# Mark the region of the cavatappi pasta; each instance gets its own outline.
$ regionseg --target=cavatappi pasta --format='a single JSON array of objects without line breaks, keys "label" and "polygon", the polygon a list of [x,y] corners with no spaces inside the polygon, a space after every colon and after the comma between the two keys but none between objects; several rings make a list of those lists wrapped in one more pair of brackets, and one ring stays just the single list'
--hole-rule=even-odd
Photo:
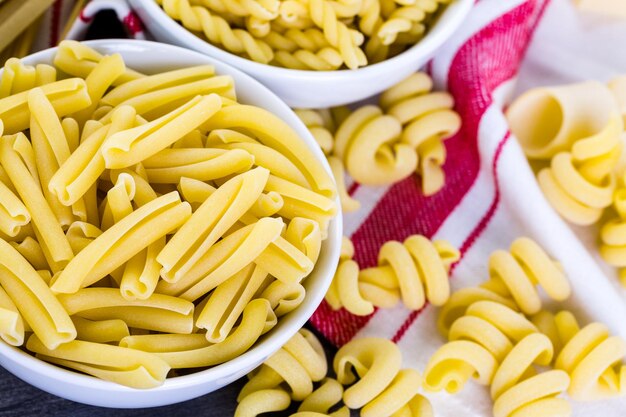
[{"label": "cavatappi pasta", "polygon": [[346,108],[311,110],[295,109],[298,115],[308,128],[326,155],[333,171],[344,211],[358,210],[358,202],[351,198],[345,189],[344,168],[353,180],[364,185],[383,185],[392,184],[408,177],[414,172],[421,178],[421,187],[424,195],[430,196],[438,192],[445,184],[445,175],[442,167],[446,159],[446,151],[443,141],[456,134],[461,126],[461,118],[453,109],[454,101],[451,95],[445,92],[432,91],[433,82],[427,74],[418,72],[385,91],[380,96],[378,105],[368,104],[352,110]]},{"label": "cavatappi pasta", "polygon": [[[232,77],[216,74],[212,66],[202,65],[148,76],[127,68],[120,54],[104,56],[78,42],[62,42],[52,65],[29,66],[16,59],[8,61],[0,78],[0,338],[10,345],[21,346],[44,361],[135,388],[149,388],[161,385],[171,369],[211,367],[244,354],[286,314],[298,307],[306,295],[302,282],[314,268],[336,210],[334,181],[289,125],[261,108],[237,103]],[[312,350],[321,357],[309,366],[316,381],[325,376],[325,358],[318,343]],[[271,18],[256,8],[248,17],[255,28]],[[313,339],[304,333],[292,354]]]},{"label": "cavatappi pasta", "polygon": [[167,15],[201,38],[229,52],[257,62],[294,69],[327,71],[345,68],[354,69],[393,57],[421,40],[449,0],[390,1],[380,0],[357,0],[341,2],[325,0],[270,0],[261,2],[242,0],[223,2],[218,1],[156,0]]},{"label": "cavatappi pasta", "polygon": [[349,417],[351,409],[360,409],[360,415],[367,417],[389,417],[393,416],[430,417],[434,415],[429,401],[419,393],[422,379],[420,374],[412,369],[401,369],[402,356],[399,348],[391,341],[380,338],[366,338],[353,340],[339,349],[332,362],[337,379],[327,377],[327,360],[320,343],[310,331],[303,329],[278,352],[248,376],[250,381],[240,391],[235,417],[255,417],[261,414],[286,410],[295,401],[301,401],[294,416],[303,417]]},{"label": "cavatappi pasta", "polygon": [[407,238],[404,242],[388,241],[381,247],[378,258],[379,266],[360,270],[356,262],[351,259],[354,254],[354,248],[350,240],[344,237],[342,244],[342,251],[339,265],[332,283],[326,295],[326,300],[333,309],[344,308],[354,315],[367,315],[372,313],[375,307],[391,308],[401,300],[406,308],[413,310],[420,310],[427,301],[436,306],[445,305],[450,295],[448,273],[451,265],[459,259],[459,252],[446,241],[440,240],[432,242],[422,235],[414,235]]}]

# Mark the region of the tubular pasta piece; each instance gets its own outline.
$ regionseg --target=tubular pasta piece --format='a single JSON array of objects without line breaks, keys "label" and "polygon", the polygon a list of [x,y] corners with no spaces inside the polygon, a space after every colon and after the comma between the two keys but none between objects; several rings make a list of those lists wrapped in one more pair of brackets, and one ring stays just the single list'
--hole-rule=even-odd
[{"label": "tubular pasta piece", "polygon": [[336,380],[331,378],[325,378],[321,381],[321,385],[302,401],[298,409],[298,413],[293,415],[305,417],[307,416],[324,416],[328,415],[334,417],[349,417],[350,413],[347,407],[343,406],[331,414],[329,410],[341,402],[344,390],[342,385]]},{"label": "tubular pasta piece", "polygon": [[90,342],[101,343],[118,342],[124,338],[129,336],[129,332],[128,327],[124,321],[115,319],[113,320],[93,321],[82,318],[78,316],[73,316],[72,320],[77,330],[77,339]]},{"label": "tubular pasta piece", "polygon": [[194,327],[193,322],[193,311],[187,314],[183,314],[173,311],[169,311],[164,309],[136,306],[125,306],[123,307],[107,307],[95,308],[78,313],[81,317],[98,321],[102,320],[119,319],[125,322],[129,327],[167,333],[173,333],[188,334],[192,332]]},{"label": "tubular pasta piece", "polygon": [[551,158],[560,152],[566,151],[578,140],[587,137],[593,136],[605,128],[613,114],[621,114],[616,100],[606,86],[596,81],[587,82],[562,86],[531,89],[515,100],[507,109],[506,116],[511,130],[518,139],[526,155],[532,159],[544,159]]},{"label": "tubular pasta piece", "polygon": [[[58,117],[61,117],[83,109],[91,104],[86,85],[84,81],[80,79],[72,78],[44,85],[40,87],[43,92],[51,103]],[[20,93],[0,99],[0,119],[4,121],[5,134],[14,134],[28,129],[29,125],[30,113],[28,110],[28,90]]]},{"label": "tubular pasta piece", "polygon": [[260,298],[268,299],[277,317],[281,317],[286,314],[292,311],[300,305],[304,299],[306,291],[302,285],[297,283],[289,284],[276,280],[267,286],[260,295]]},{"label": "tubular pasta piece", "polygon": [[264,362],[257,372],[242,389],[238,397],[238,401],[243,401],[247,396],[264,389],[273,389],[283,383],[289,388],[292,399],[298,401],[302,400],[313,392],[313,382],[322,380],[327,372],[326,357],[322,346],[313,333],[305,329],[301,329],[278,351]]},{"label": "tubular pasta piece", "polygon": [[172,352],[185,351],[203,348],[210,345],[204,334],[149,334],[147,335],[139,335],[127,336],[120,340],[119,346],[150,352]]},{"label": "tubular pasta piece", "polygon": [[4,183],[0,182],[0,231],[9,236],[14,237],[18,234],[22,227],[26,225],[30,222],[31,218],[30,214],[22,202]]},{"label": "tubular pasta piece", "polygon": [[35,86],[36,72],[34,67],[22,64],[21,60],[17,58],[9,58],[4,64],[3,73],[0,79],[0,99],[32,88]]},{"label": "tubular pasta piece", "polygon": [[219,129],[242,128],[249,130],[264,144],[278,151],[291,160],[294,165],[300,170],[314,190],[329,198],[334,198],[336,190],[331,177],[315,159],[311,151],[302,141],[294,130],[283,121],[267,111],[257,107],[246,105],[235,105],[221,108],[204,126],[207,130]]},{"label": "tubular pasta piece", "polygon": [[76,330],[68,314],[53,294],[46,283],[30,264],[8,243],[0,239],[0,284],[14,303],[18,308],[23,318],[45,345],[51,349],[55,349],[61,344],[73,340],[76,336]]},{"label": "tubular pasta piece", "polygon": [[221,100],[215,93],[207,96],[198,96],[164,116],[151,122],[113,134],[103,143],[101,151],[107,168],[112,169],[124,168],[136,164],[169,146],[189,132],[195,129],[218,112],[221,106]]},{"label": "tubular pasta piece", "polygon": [[[86,79],[103,58],[102,55],[93,49],[79,42],[69,40],[65,40],[60,43],[54,59],[54,65],[65,73],[81,78]],[[124,74],[118,77],[113,83],[113,85],[123,84],[144,76],[136,71],[126,68]]]},{"label": "tubular pasta piece", "polygon": [[347,213],[356,211],[361,207],[360,202],[350,196],[346,189],[344,171],[344,167],[342,161],[338,158],[332,156],[327,158],[337,185],[337,189],[339,196],[343,212],[347,212]]},{"label": "tubular pasta piece", "polygon": [[309,258],[314,264],[317,260],[321,250],[321,244],[322,240],[319,225],[314,220],[298,217],[294,217],[289,223],[285,231],[284,236],[285,240],[290,243]]},{"label": "tubular pasta piece", "polygon": [[7,344],[14,346],[21,346],[24,342],[24,323],[21,315],[16,305],[2,287],[0,287],[0,336]]},{"label": "tubular pasta piece", "polygon": [[34,334],[27,340],[27,349],[37,354],[41,359],[67,367],[130,387],[143,389],[156,387],[162,385],[171,367],[153,354],[132,349],[92,342],[75,340],[64,344],[53,350],[46,348]]},{"label": "tubular pasta piece", "polygon": [[77,255],[67,266],[52,285],[54,291],[62,293],[73,293],[96,282],[120,266],[134,255],[160,238],[183,224],[191,214],[191,208],[188,203],[181,202],[177,191],[162,196],[139,208],[114,225],[97,238]]},{"label": "tubular pasta piece", "polygon": [[[16,187],[21,198],[31,215],[36,234],[48,261],[64,264],[73,258],[73,252],[62,230],[36,181],[31,175],[19,154],[15,150],[16,138],[6,136],[1,139],[0,156],[0,161],[12,182]],[[21,132],[17,137],[26,140]]]},{"label": "tubular pasta piece", "polygon": [[235,411],[234,417],[254,417],[269,412],[281,411],[287,409],[292,402],[288,393],[281,389],[264,389],[252,393],[240,401]]},{"label": "tubular pasta piece", "polygon": [[276,322],[276,318],[267,301],[259,299],[254,299],[244,309],[241,323],[223,342],[206,347],[178,352],[158,352],[154,354],[162,359],[175,369],[212,366],[225,362],[238,356],[249,349],[266,330]]},{"label": "tubular pasta piece", "polygon": [[78,221],[71,224],[66,233],[67,238],[75,254],[77,254],[81,251],[95,239],[102,234],[102,230],[92,224]]},{"label": "tubular pasta piece", "polygon": [[324,154],[329,155],[333,149],[334,143],[334,136],[319,110],[305,109],[294,109],[294,111],[297,115],[307,127],[324,153]]},{"label": "tubular pasta piece", "polygon": [[[600,232],[601,245],[600,248],[600,254],[607,263],[613,266],[620,268],[626,267],[626,188],[622,187],[615,191],[613,199],[613,206],[618,216],[609,220],[602,226]],[[626,280],[622,280],[622,284],[626,286]]]},{"label": "tubular pasta piece", "polygon": [[233,174],[238,174],[248,171],[255,162],[254,156],[244,150],[236,149],[229,150],[184,148],[186,149],[165,149],[142,162],[145,168],[149,183],[166,183],[177,184],[184,177],[205,181],[226,177]]},{"label": "tubular pasta piece", "polygon": [[205,200],[186,223],[177,231],[157,257],[157,261],[163,266],[161,274],[170,282],[178,282],[209,249],[252,205],[262,192],[270,172],[262,168],[257,168],[233,178],[219,188]]},{"label": "tubular pasta piece", "polygon": [[334,154],[343,161],[350,176],[360,183],[370,185],[379,185],[395,183],[409,176],[417,169],[418,159],[416,152],[411,146],[400,141],[402,130],[402,125],[397,119],[391,116],[384,115],[378,106],[368,105],[360,108],[348,116],[339,127],[336,133]]}]

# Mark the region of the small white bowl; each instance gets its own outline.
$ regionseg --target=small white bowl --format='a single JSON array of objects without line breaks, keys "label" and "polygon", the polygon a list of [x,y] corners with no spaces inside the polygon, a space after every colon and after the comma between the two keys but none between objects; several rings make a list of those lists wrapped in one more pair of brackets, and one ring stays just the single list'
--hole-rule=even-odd
[{"label": "small white bowl", "polygon": [[[216,390],[242,377],[259,365],[289,340],[307,321],[321,302],[332,280],[339,257],[342,232],[342,220],[340,212],[331,222],[327,239],[323,243],[319,259],[312,273],[303,283],[307,293],[303,302],[297,309],[280,319],[276,327],[266,334],[248,351],[235,359],[209,369],[188,375],[167,379],[161,387],[145,390],[137,390],[64,369],[40,360],[19,349],[0,342],[0,365],[21,379],[45,391],[77,402],[104,407],[132,408],[161,406],[195,398]],[[287,105],[261,84],[236,69],[209,57],[183,48],[146,41],[122,40],[98,40],[84,43],[105,54],[120,53],[129,67],[147,73],[155,73],[190,66],[208,64],[214,65],[217,73],[231,75],[234,79],[239,101],[261,107],[275,114],[295,129],[329,174],[330,169],[324,155],[307,129]],[[22,60],[27,64],[52,63],[56,47],[32,55]]]},{"label": "small white bowl", "polygon": [[436,51],[460,26],[473,5],[474,0],[454,0],[446,9],[435,24],[421,41],[406,51],[388,60],[354,70],[322,71],[311,71],[287,69],[259,63],[232,54],[201,39],[169,17],[154,0],[130,0],[130,4],[139,16],[150,33],[159,41],[186,47],[198,51],[227,63],[247,73],[268,87],[286,102],[289,106],[299,108],[325,108],[355,102],[377,94],[402,80],[420,68],[434,55]]}]

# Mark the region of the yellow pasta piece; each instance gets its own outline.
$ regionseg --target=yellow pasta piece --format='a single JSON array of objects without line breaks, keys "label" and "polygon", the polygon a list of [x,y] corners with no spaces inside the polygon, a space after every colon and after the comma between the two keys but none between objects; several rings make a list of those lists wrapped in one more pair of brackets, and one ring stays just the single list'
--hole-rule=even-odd
[{"label": "yellow pasta piece", "polygon": [[341,402],[344,390],[342,385],[336,380],[331,378],[326,378],[321,381],[321,385],[308,396],[303,401],[298,408],[298,412],[294,415],[305,417],[308,415],[328,415],[334,417],[349,417],[350,413],[347,407],[343,406],[331,414],[329,410]]},{"label": "yellow pasta piece", "polygon": [[78,146],[80,141],[80,128],[76,120],[70,117],[65,117],[61,122],[62,128],[66,138],[66,141],[70,150],[70,152],[74,152]]},{"label": "yellow pasta piece", "polygon": [[48,187],[64,205],[72,205],[88,192],[105,169],[105,162],[101,152],[101,148],[106,139],[117,132],[131,127],[134,121],[135,113],[131,107],[124,106],[117,109],[110,125],[104,125],[96,129],[92,126],[93,132],[82,141],[77,149],[61,166],[50,180]]},{"label": "yellow pasta piece", "polygon": [[92,116],[105,92],[117,79],[125,73],[126,67],[120,54],[115,54],[103,57],[99,61],[89,73],[85,79],[85,81],[91,101],[91,105],[77,113],[73,116],[81,126]]},{"label": "yellow pasta piece", "polygon": [[532,376],[533,364],[545,366],[552,360],[553,350],[550,340],[544,335],[538,333],[527,336],[516,345],[502,362],[495,374],[491,388],[491,395],[494,400],[493,417],[508,417],[518,415],[558,415],[567,416],[571,414],[571,406],[565,399],[556,397],[567,389],[570,380],[566,372],[559,370],[550,370]]},{"label": "yellow pasta piece", "polygon": [[339,158],[332,156],[327,158],[335,180],[343,212],[352,212],[357,211],[360,207],[360,202],[350,196],[346,189],[343,163]]},{"label": "yellow pasta piece", "polygon": [[77,254],[81,251],[95,239],[102,234],[102,230],[90,223],[82,222],[78,221],[71,224],[66,233],[67,238],[74,253]]},{"label": "yellow pasta piece", "polygon": [[264,144],[280,152],[292,161],[305,177],[314,190],[327,197],[332,198],[336,195],[336,190],[331,177],[315,159],[312,153],[297,135],[295,131],[284,122],[264,109],[247,105],[226,106],[219,110],[203,127],[208,130],[219,129],[242,128],[250,131]]},{"label": "yellow pasta piece", "polygon": [[107,168],[112,169],[124,168],[136,164],[169,146],[185,135],[212,117],[221,108],[221,100],[215,93],[207,96],[198,96],[164,116],[151,122],[113,134],[103,143],[101,151]]},{"label": "yellow pasta piece", "polygon": [[339,127],[336,134],[334,154],[344,162],[347,170],[355,181],[369,185],[378,185],[395,183],[409,176],[417,169],[418,157],[413,147],[400,141],[402,130],[401,122],[392,116],[384,115],[380,107],[368,105],[360,108],[348,116]]},{"label": "yellow pasta piece", "polygon": [[26,139],[21,132],[15,137],[1,137],[0,160],[12,182],[16,187],[26,207],[31,214],[35,232],[49,262],[59,263],[61,266],[73,258],[73,252],[62,230],[36,181],[31,175],[19,154],[15,151],[16,138]]},{"label": "yellow pasta piece", "polygon": [[[83,109],[91,104],[86,85],[83,80],[74,78],[59,81],[41,86],[41,89],[51,103],[58,117],[61,117]],[[28,110],[28,91],[23,92],[0,99],[0,118],[4,123],[5,134],[14,134],[25,130],[29,127],[30,117],[30,113]]]},{"label": "yellow pasta piece", "polygon": [[211,366],[225,362],[240,355],[249,349],[259,337],[276,323],[276,318],[267,301],[259,299],[254,299],[244,309],[241,322],[237,328],[222,342],[205,347],[182,351],[164,352],[153,353],[175,369]]},{"label": "yellow pasta piece", "polygon": [[[611,265],[620,268],[626,267],[626,236],[624,226],[624,221],[626,218],[626,188],[621,187],[614,193],[613,202],[613,206],[618,216],[607,221],[602,227],[600,233],[601,244],[600,249],[600,254],[605,261]],[[626,285],[626,279],[621,279],[622,285]],[[623,277],[622,270],[620,272],[620,277]]]},{"label": "yellow pasta piece", "polygon": [[274,281],[265,288],[260,295],[260,297],[268,300],[277,317],[281,317],[295,309],[303,302],[306,292],[303,286],[298,283],[289,284],[282,281],[278,280]]},{"label": "yellow pasta piece", "polygon": [[320,254],[322,241],[321,232],[317,223],[310,219],[298,217],[294,217],[289,223],[285,231],[284,236],[285,240],[297,248],[300,252],[304,253],[314,264],[316,262]]},{"label": "yellow pasta piece", "polygon": [[209,249],[252,205],[260,195],[267,180],[269,172],[262,168],[257,168],[237,176],[227,182],[204,201],[191,217],[170,240],[156,259],[163,266],[162,275],[170,282],[178,282]]},{"label": "yellow pasta piece", "polygon": [[401,141],[416,149],[419,161],[416,172],[421,176],[424,195],[428,196],[434,194],[442,188],[444,183],[444,174],[441,167],[446,160],[446,152],[442,142],[454,135],[459,131],[461,124],[461,117],[453,110],[454,100],[450,94],[443,92],[432,92],[433,82],[427,74],[418,72],[385,91],[380,98],[380,104],[386,113],[397,118],[403,126]]},{"label": "yellow pasta piece", "polygon": [[156,387],[162,385],[170,368],[165,362],[153,354],[132,349],[98,343],[77,340],[66,343],[53,350],[45,347],[35,334],[27,341],[27,349],[38,354],[41,359],[86,373],[130,387],[143,389]]},{"label": "yellow pasta piece", "polygon": [[264,413],[280,411],[287,409],[291,402],[289,394],[281,389],[266,389],[256,391],[247,396],[240,401],[235,411],[234,417],[255,417]]},{"label": "yellow pasta piece", "polygon": [[[70,40],[65,40],[60,43],[53,62],[55,66],[70,75],[86,79],[103,58],[103,56],[95,50],[79,42]],[[118,85],[143,77],[143,75],[133,70],[127,68],[124,73],[113,82],[113,85]]]},{"label": "yellow pasta piece", "polygon": [[572,152],[560,152],[552,158],[550,167],[540,171],[537,178],[540,186],[546,197],[559,214],[572,223],[582,225],[588,225],[597,222],[604,211],[612,202],[612,196],[616,186],[616,178],[613,172],[622,153],[621,134],[623,128],[621,119],[617,114],[613,114],[605,128],[595,135],[578,140],[572,147]]},{"label": "yellow pasta piece", "polygon": [[82,318],[78,316],[73,316],[72,320],[77,330],[77,340],[80,340],[97,343],[101,343],[118,342],[124,338],[129,336],[129,331],[128,327],[124,321],[118,319],[99,321],[93,321]]},{"label": "yellow pasta piece", "polygon": [[41,247],[37,241],[28,235],[23,241],[19,243],[15,242],[8,242],[37,270],[42,270],[47,269],[48,265],[43,251]]},{"label": "yellow pasta piece", "polygon": [[30,213],[19,198],[4,183],[0,182],[0,230],[7,235],[14,237],[20,232],[21,228],[29,223],[31,219]]},{"label": "yellow pasta piece", "polygon": [[320,147],[326,155],[330,154],[334,145],[334,135],[323,116],[319,110],[303,109],[294,109],[294,111],[297,115],[307,127]]},{"label": "yellow pasta piece", "polygon": [[322,380],[327,372],[326,357],[322,346],[315,336],[309,331],[305,329],[301,329],[277,352],[268,359],[264,363],[254,375],[242,389],[238,397],[238,401],[242,401],[245,397],[260,390],[277,388],[281,383],[287,384],[292,399],[298,401],[302,400],[313,392],[313,382]]},{"label": "yellow pasta piece", "polygon": [[177,192],[172,192],[158,198],[134,211],[94,240],[73,259],[58,277],[51,287],[54,291],[62,293],[73,293],[99,280],[120,266],[134,255],[160,238],[183,224],[191,214],[191,209],[188,203],[181,202]]},{"label": "yellow pasta piece", "polygon": [[204,334],[148,334],[146,335],[139,335],[127,336],[119,341],[119,346],[150,352],[171,352],[192,350],[207,347],[210,345]]},{"label": "yellow pasta piece", "polygon": [[68,314],[53,294],[46,283],[30,264],[8,243],[0,239],[0,284],[14,303],[18,308],[23,318],[29,325],[45,346],[51,349],[55,349],[61,344],[71,341],[76,337],[76,330]]},{"label": "yellow pasta piece", "polygon": [[231,150],[186,148],[184,149],[164,149],[153,156],[144,160],[142,164],[146,169],[146,174],[150,183],[166,183],[177,184],[184,177],[205,181],[226,177],[230,175],[243,173],[249,170],[255,162],[254,156],[244,150],[236,149]]},{"label": "yellow pasta piece", "polygon": [[0,287],[0,336],[7,344],[14,346],[21,346],[24,342],[24,323],[21,315],[16,305],[2,287]]},{"label": "yellow pasta piece", "polygon": [[242,313],[245,307],[251,300],[267,276],[267,272],[256,265],[252,264],[243,269],[221,284],[217,286],[213,292],[208,296],[208,300],[195,320],[196,327],[207,330],[206,336],[207,340],[212,343],[218,343],[223,341],[230,333],[236,321]]},{"label": "yellow pasta piece", "polygon": [[617,102],[605,85],[595,81],[590,81],[582,83],[533,89],[528,91],[515,100],[507,109],[506,116],[511,130],[519,141],[527,156],[532,159],[544,159],[551,158],[560,152],[568,150],[579,139],[596,135],[606,127],[614,114],[621,115]]}]

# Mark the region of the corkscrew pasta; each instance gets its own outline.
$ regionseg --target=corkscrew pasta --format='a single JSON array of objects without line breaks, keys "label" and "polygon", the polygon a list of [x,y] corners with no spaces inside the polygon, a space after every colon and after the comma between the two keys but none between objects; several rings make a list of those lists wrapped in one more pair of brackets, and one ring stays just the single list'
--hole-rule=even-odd
[{"label": "corkscrew pasta", "polygon": [[601,244],[599,250],[602,257],[608,264],[620,268],[620,280],[622,284],[626,286],[626,275],[623,268],[626,267],[626,236],[623,231],[624,223],[626,216],[626,188],[621,187],[615,191],[613,198],[613,207],[617,213],[617,217],[610,219],[601,227],[600,234]]},{"label": "corkscrew pasta", "polygon": [[459,259],[459,252],[445,241],[431,241],[420,235],[414,235],[407,238],[404,242],[388,241],[381,247],[378,258],[379,266],[360,270],[357,264],[349,258],[353,257],[354,249],[348,239],[344,238],[340,263],[326,298],[333,309],[344,307],[352,314],[361,315],[371,314],[375,307],[391,308],[401,300],[406,308],[413,310],[420,310],[427,301],[439,307],[447,302],[450,292],[448,277],[450,266]]},{"label": "corkscrew pasta", "polygon": [[[327,71],[345,68],[355,69],[390,58],[420,41],[434,22],[447,1],[396,2],[383,0],[359,0],[344,2],[324,0],[276,0],[260,2],[238,0],[229,2],[176,0],[155,0],[169,17],[181,23],[183,27],[209,42],[229,52],[260,63],[280,66],[293,69]],[[88,55],[93,61],[97,56]]]},{"label": "corkscrew pasta", "polygon": [[[306,297],[304,281],[316,265],[336,209],[337,192],[330,174],[292,128],[264,109],[238,103],[233,80],[206,65],[146,75],[127,68],[120,54],[103,55],[78,42],[61,42],[53,66],[26,66],[18,60],[9,61],[0,77],[0,336],[9,345],[20,346],[44,361],[130,387],[144,389],[162,385],[171,369],[212,367],[242,355],[277,324],[278,319],[296,309]],[[278,12],[278,5],[244,0],[229,6],[258,33]],[[313,346],[305,364],[316,381],[325,376],[325,356],[310,334],[302,332],[302,340],[283,351],[295,355],[305,344]],[[57,80],[57,71],[75,77]],[[293,387],[296,396],[303,396],[297,383]]]}]

